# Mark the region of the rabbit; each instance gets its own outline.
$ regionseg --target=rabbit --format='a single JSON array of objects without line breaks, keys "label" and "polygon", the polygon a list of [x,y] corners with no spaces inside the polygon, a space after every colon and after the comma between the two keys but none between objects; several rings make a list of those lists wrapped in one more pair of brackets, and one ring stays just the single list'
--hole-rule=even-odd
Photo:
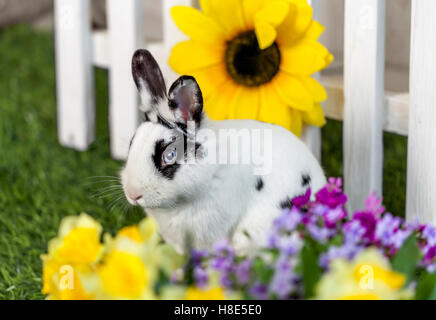
[{"label": "rabbit", "polygon": [[[132,60],[132,75],[141,99],[140,107],[144,120],[137,129],[131,141],[126,162],[120,173],[122,186],[127,200],[130,204],[140,206],[157,221],[159,231],[165,241],[173,246],[178,253],[185,253],[187,246],[199,250],[210,250],[217,241],[227,238],[238,252],[248,252],[254,248],[266,244],[268,232],[274,220],[282,210],[292,206],[291,198],[305,193],[309,187],[313,192],[324,186],[326,181],[322,168],[307,147],[291,132],[279,126],[253,120],[230,120],[214,121],[208,118],[203,109],[203,98],[201,90],[194,77],[185,75],[177,79],[167,92],[164,78],[156,61],[148,50],[140,49],[134,53]],[[203,161],[209,153],[219,152],[222,142],[218,139],[220,132],[238,132],[238,130],[259,130],[269,133],[269,140],[254,139],[253,145],[264,150],[263,159],[271,159],[269,170],[258,172],[256,164]],[[193,146],[189,154],[183,150],[189,144]],[[195,132],[189,131],[189,123],[196,126]]]}]

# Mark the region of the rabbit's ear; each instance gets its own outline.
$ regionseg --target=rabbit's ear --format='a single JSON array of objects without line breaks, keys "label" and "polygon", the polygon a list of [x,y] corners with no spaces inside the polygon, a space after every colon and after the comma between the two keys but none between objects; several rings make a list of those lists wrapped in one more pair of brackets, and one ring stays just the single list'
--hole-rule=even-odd
[{"label": "rabbit's ear", "polygon": [[194,77],[184,75],[177,79],[172,85],[169,91],[169,107],[174,114],[176,122],[185,124],[186,126],[188,121],[195,121],[197,125],[199,125],[203,116],[203,100],[202,93]]},{"label": "rabbit's ear", "polygon": [[158,64],[149,51],[144,49],[139,49],[134,54],[132,58],[132,75],[141,97],[142,103],[141,109],[147,109],[142,111],[148,112],[153,107],[166,97],[166,88],[163,76]]}]

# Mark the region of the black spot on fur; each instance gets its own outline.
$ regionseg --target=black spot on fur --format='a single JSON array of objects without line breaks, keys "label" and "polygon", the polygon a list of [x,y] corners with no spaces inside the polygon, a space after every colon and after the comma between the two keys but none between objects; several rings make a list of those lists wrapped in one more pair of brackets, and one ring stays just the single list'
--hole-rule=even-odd
[{"label": "black spot on fur", "polygon": [[151,120],[148,115],[148,113],[144,113],[143,116],[144,116],[143,119],[144,119],[143,122],[150,122]]},{"label": "black spot on fur", "polygon": [[286,196],[286,200],[285,198],[284,200],[280,202],[279,207],[282,209],[287,209],[285,208],[292,209],[293,205],[291,198],[287,197]]},{"label": "black spot on fur", "polygon": [[306,174],[303,174],[302,176],[301,185],[304,187],[309,186],[311,182],[311,178],[310,175]]},{"label": "black spot on fur", "polygon": [[256,187],[255,185],[257,191],[261,191],[263,189],[264,185],[264,183],[262,179],[260,178],[258,178],[256,183]]}]

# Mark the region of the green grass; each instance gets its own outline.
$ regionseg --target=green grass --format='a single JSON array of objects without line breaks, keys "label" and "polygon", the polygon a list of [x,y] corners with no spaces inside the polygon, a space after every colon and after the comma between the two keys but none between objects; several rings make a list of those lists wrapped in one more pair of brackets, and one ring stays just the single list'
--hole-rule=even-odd
[{"label": "green grass", "polygon": [[106,184],[89,177],[117,175],[121,163],[111,159],[109,152],[107,120],[107,73],[101,70],[96,71],[97,139],[87,152],[79,152],[61,147],[57,142],[56,126],[55,76],[52,35],[33,31],[23,25],[0,31],[0,211],[0,299],[28,299],[43,298],[41,292],[41,267],[40,254],[45,252],[48,240],[55,236],[61,219],[68,215],[75,215],[81,212],[87,212],[101,222],[106,230],[113,232],[123,226],[138,222],[143,215],[139,210],[131,210],[126,214],[120,209],[109,210],[114,197],[94,199],[93,195]]},{"label": "green grass", "polygon": [[[126,212],[119,208],[110,210],[114,197],[96,198],[91,196],[108,183],[95,183],[93,176],[116,176],[121,163],[110,159],[107,120],[107,72],[100,70],[96,71],[97,138],[87,152],[79,152],[61,147],[57,142],[56,127],[55,75],[53,48],[53,35],[35,31],[25,26],[18,26],[0,30],[0,222],[0,299],[41,299],[41,266],[40,255],[46,251],[47,242],[56,235],[60,221],[64,216],[87,212],[102,223],[105,230],[113,233],[122,226],[138,222],[143,215],[137,208]],[[385,135],[385,195],[387,208],[401,216],[404,212],[405,164],[406,139],[391,135]],[[323,166],[329,176],[340,176],[342,172],[341,123],[331,121],[323,130]]]}]

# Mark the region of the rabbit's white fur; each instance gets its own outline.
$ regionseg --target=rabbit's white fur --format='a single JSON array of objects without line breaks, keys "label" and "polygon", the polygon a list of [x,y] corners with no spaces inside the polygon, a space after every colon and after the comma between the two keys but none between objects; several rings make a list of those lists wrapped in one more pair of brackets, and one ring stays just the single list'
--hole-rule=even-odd
[{"label": "rabbit's white fur", "polygon": [[[310,176],[310,188],[315,191],[322,187],[326,182],[323,171],[315,158],[303,143],[290,132],[282,127],[251,120],[238,120],[212,121],[204,115],[201,121],[201,129],[209,129],[216,133],[215,137],[201,143],[204,149],[217,148],[218,131],[222,129],[249,129],[271,130],[273,137],[269,140],[260,139],[258,143],[272,143],[271,147],[262,150],[271,150],[272,154],[264,154],[271,157],[271,172],[261,176],[255,175],[255,166],[251,164],[213,164],[201,163],[181,165],[171,180],[162,176],[153,162],[152,158],[157,140],[170,140],[175,130],[154,121],[146,121],[139,126],[133,139],[127,161],[121,173],[122,182],[126,195],[130,202],[140,205],[157,220],[160,232],[165,240],[174,246],[177,251],[183,252],[188,233],[191,246],[198,249],[208,249],[217,241],[223,238],[230,238],[235,247],[241,251],[249,250],[252,245],[258,245],[266,242],[266,235],[273,221],[282,210],[281,206],[285,200],[303,194],[309,185],[302,185],[302,176]],[[154,106],[154,110],[169,117],[168,102],[165,98]],[[140,86],[141,96],[147,95],[147,86]],[[128,195],[132,193],[142,197],[135,202]],[[262,179],[262,188],[256,187]],[[146,112],[152,109],[142,106]],[[144,105],[150,99],[143,99]]]}]

